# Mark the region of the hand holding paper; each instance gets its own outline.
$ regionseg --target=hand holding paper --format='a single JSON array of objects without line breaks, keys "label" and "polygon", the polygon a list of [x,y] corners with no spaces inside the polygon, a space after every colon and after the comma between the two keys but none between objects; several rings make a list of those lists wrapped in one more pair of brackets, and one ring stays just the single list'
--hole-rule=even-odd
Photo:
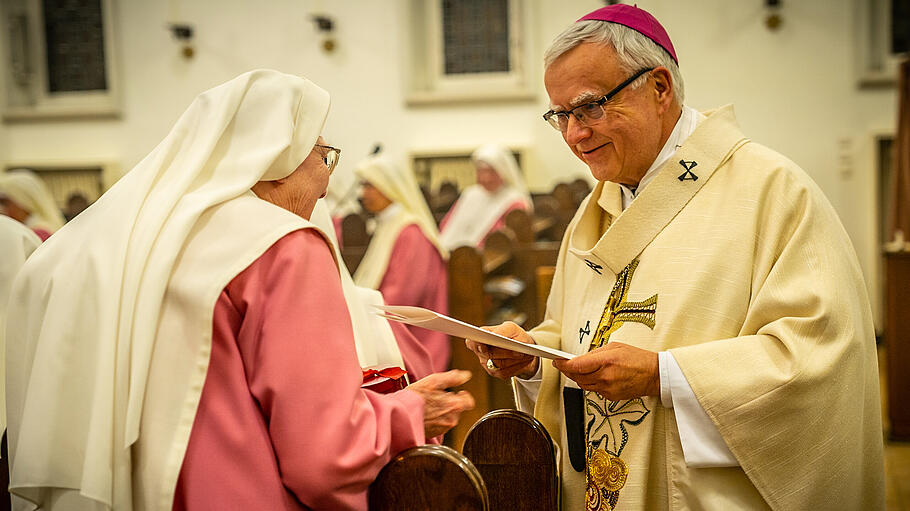
[{"label": "hand holding paper", "polygon": [[527,344],[480,328],[424,308],[408,306],[383,306],[373,305],[384,312],[379,314],[388,319],[427,329],[443,332],[453,336],[471,340],[483,344],[538,357],[553,359],[572,359],[575,355],[559,350],[534,344]]}]

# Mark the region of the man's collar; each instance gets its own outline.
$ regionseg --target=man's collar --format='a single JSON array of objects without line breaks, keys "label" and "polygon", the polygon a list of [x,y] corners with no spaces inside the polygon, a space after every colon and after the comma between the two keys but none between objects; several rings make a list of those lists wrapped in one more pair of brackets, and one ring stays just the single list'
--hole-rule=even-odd
[{"label": "man's collar", "polygon": [[706,118],[703,114],[690,107],[684,105],[681,114],[663,147],[636,187],[630,187],[619,183],[623,198],[623,210],[627,208],[632,201],[656,176],[661,166],[669,160],[682,144],[695,130],[699,122]]}]

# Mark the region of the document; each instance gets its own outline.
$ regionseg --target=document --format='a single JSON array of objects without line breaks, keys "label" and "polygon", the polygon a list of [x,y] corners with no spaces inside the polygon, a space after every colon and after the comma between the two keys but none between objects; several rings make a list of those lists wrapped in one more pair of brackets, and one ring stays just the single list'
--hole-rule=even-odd
[{"label": "document", "polygon": [[456,337],[468,339],[480,343],[526,354],[547,359],[573,359],[575,355],[559,350],[543,346],[523,343],[494,333],[427,309],[411,306],[387,306],[373,305],[382,311],[376,313],[387,319],[415,326],[445,333]]}]

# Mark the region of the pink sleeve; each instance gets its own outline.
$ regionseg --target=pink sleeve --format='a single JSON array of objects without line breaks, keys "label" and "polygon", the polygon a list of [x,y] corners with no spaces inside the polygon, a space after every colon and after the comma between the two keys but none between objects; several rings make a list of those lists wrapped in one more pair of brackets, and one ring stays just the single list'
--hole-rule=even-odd
[{"label": "pink sleeve", "polygon": [[251,393],[259,403],[281,472],[282,483],[307,507],[322,509],[365,509],[367,488],[384,464],[401,450],[424,443],[423,401],[417,394],[406,390],[385,396],[361,389],[362,376],[355,350],[352,329],[336,268],[328,247],[322,238],[312,230],[301,230],[284,237],[228,286],[234,303],[242,302],[246,308],[238,342]]},{"label": "pink sleeve", "polygon": [[528,208],[525,202],[521,200],[517,200],[512,203],[508,207],[494,224],[484,237],[480,244],[479,248],[482,248],[485,243],[486,237],[496,231],[505,227],[505,219],[508,214],[509,213],[514,210],[527,210]]},{"label": "pink sleeve", "polygon": [[426,285],[426,276],[435,274],[440,256],[436,248],[424,235],[418,225],[412,224],[403,229],[398,236],[391,252],[387,269],[379,286],[379,290],[383,295],[386,303],[390,305],[417,305],[422,302]]}]

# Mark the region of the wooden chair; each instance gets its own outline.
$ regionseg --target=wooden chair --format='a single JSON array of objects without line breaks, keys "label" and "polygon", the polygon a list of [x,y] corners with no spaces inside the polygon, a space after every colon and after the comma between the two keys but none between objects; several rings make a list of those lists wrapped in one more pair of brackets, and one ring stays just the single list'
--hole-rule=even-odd
[{"label": "wooden chair", "polygon": [[491,510],[530,511],[556,511],[559,507],[559,489],[554,445],[550,436],[541,423],[528,414],[515,410],[494,410],[483,417],[469,430],[462,453],[471,461],[482,476],[489,493]]},{"label": "wooden chair", "polygon": [[425,445],[409,449],[396,456],[383,468],[369,489],[369,510],[376,511],[424,510],[445,511],[486,511],[490,510],[488,493],[483,479],[475,466],[465,457],[449,447],[437,445]]}]

